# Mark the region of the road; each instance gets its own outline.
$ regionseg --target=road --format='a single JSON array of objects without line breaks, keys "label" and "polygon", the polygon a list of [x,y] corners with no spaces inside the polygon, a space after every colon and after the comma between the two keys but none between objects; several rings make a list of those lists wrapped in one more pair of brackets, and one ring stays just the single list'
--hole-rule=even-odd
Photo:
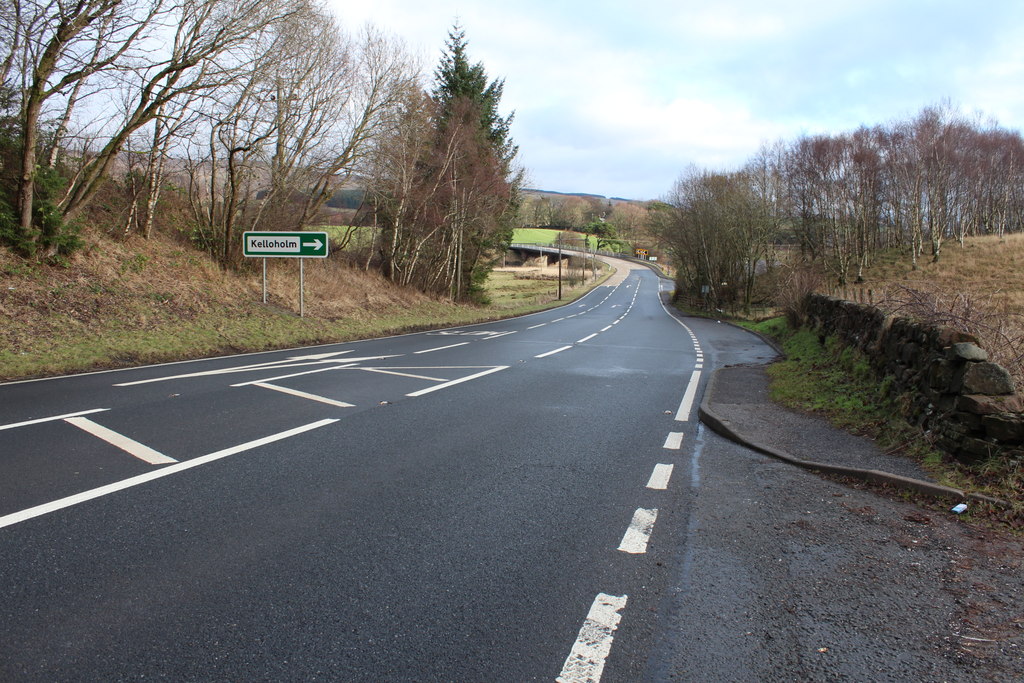
[{"label": "road", "polygon": [[[496,323],[361,342],[0,385],[0,679],[9,681],[169,679],[173,680],[518,681],[750,680],[831,673],[818,660],[823,634],[773,606],[794,597],[774,563],[781,508],[765,524],[762,500],[785,500],[805,512],[789,486],[811,486],[811,500],[825,499],[837,487],[752,455],[704,430],[696,420],[696,404],[711,371],[725,364],[766,361],[774,353],[752,335],[713,320],[677,319],[664,310],[655,274],[643,268],[628,271],[566,308]],[[850,660],[853,674],[891,665],[885,654]],[[849,636],[827,633],[834,651]]]}]

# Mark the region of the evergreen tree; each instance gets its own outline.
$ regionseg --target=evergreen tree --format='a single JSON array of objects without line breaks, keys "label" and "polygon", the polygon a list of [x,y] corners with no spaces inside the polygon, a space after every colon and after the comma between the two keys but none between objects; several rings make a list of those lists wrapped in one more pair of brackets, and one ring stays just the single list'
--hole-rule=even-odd
[{"label": "evergreen tree", "polygon": [[521,174],[514,172],[513,165],[517,150],[509,135],[512,116],[502,117],[498,110],[505,83],[501,80],[489,81],[482,63],[471,63],[467,53],[467,43],[464,31],[456,24],[450,32],[440,64],[435,74],[435,86],[432,96],[438,108],[438,147],[452,151],[455,140],[459,151],[454,155],[439,154],[434,158],[446,160],[442,174],[447,176],[446,214],[457,243],[452,295],[454,299],[480,298],[484,281],[497,258],[511,240],[514,219],[517,214]]},{"label": "evergreen tree", "polygon": [[464,30],[456,23],[449,33],[445,52],[435,73],[435,87],[432,95],[439,105],[442,125],[450,121],[457,108],[456,103],[461,100],[471,103],[479,118],[479,128],[508,171],[519,149],[511,141],[509,133],[514,114],[502,118],[498,110],[504,87],[504,79],[487,82],[487,75],[482,63],[471,64],[467,52],[467,43]]},{"label": "evergreen tree", "polygon": [[482,64],[470,62],[464,32],[456,25],[451,31],[430,93],[413,93],[393,134],[378,143],[372,165],[374,178],[368,193],[374,223],[381,228],[380,257],[382,270],[391,280],[458,300],[482,300],[484,280],[511,240],[518,208],[522,172],[513,167],[517,150],[508,133],[512,117],[498,114],[504,83],[498,79],[490,83]]}]

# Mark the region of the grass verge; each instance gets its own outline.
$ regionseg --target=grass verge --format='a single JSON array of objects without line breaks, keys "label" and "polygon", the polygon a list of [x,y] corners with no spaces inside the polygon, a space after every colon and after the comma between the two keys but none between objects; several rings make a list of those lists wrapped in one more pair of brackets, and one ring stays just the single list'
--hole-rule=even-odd
[{"label": "grass verge", "polygon": [[970,466],[959,462],[933,448],[923,432],[905,420],[902,404],[906,397],[892,395],[889,381],[879,380],[863,355],[830,339],[820,342],[816,333],[805,328],[795,329],[788,326],[784,318],[775,318],[758,323],[748,323],[743,326],[775,339],[782,345],[787,357],[769,366],[772,398],[786,407],[823,416],[834,425],[849,432],[872,439],[885,451],[910,458],[919,464],[941,484],[988,495],[1011,502],[1010,509],[974,504],[972,514],[994,520],[1018,531],[1024,530],[1024,505],[1018,500],[1024,487],[1024,463],[1010,458],[993,458]]},{"label": "grass verge", "polygon": [[118,276],[100,280],[94,272],[26,265],[17,275],[8,267],[1,271],[7,284],[0,293],[0,312],[4,319],[0,335],[0,381],[41,377],[223,355],[350,341],[504,319],[570,303],[597,285],[594,281],[574,288],[563,287],[563,300],[556,300],[557,283],[516,277],[512,272],[494,273],[488,284],[489,306],[462,305],[401,290],[380,279],[337,264],[325,263],[307,267],[307,316],[299,317],[293,272],[275,263],[269,304],[262,305],[257,281],[250,277],[187,270],[163,281],[149,268],[118,270]]}]

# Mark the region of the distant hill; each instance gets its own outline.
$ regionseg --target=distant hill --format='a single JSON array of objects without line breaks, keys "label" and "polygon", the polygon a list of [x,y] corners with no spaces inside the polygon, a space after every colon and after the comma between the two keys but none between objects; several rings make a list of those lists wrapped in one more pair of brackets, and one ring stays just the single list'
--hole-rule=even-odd
[{"label": "distant hill", "polygon": [[[352,182],[337,191],[327,203],[327,208],[340,209],[358,209],[363,199],[364,191],[362,186],[357,182]],[[579,192],[575,193],[544,190],[533,188],[524,188],[520,191],[525,195],[541,197],[576,197],[584,199],[605,201],[615,203],[646,203],[640,200],[633,200],[617,197],[608,197],[599,194]]]},{"label": "distant hill", "polygon": [[520,191],[526,195],[540,196],[567,197],[577,197],[587,199],[596,199],[608,201],[615,203],[645,203],[641,200],[634,200],[617,197],[609,197],[598,194],[578,192],[574,193],[535,189],[536,188],[524,188]]}]

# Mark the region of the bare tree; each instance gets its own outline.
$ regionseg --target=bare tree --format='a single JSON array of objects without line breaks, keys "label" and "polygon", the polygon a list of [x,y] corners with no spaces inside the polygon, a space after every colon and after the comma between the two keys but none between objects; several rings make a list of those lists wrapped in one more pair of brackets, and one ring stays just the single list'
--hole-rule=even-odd
[{"label": "bare tree", "polygon": [[18,91],[20,104],[19,171],[15,200],[17,211],[18,236],[23,248],[32,251],[46,238],[54,238],[33,229],[34,194],[41,119],[47,102],[70,89],[77,97],[77,85],[99,71],[110,68],[121,60],[147,35],[156,19],[165,11],[161,0],[84,0],[70,5],[52,0],[42,3],[31,0],[16,0],[9,16],[14,20],[9,51],[3,62],[4,84]]},{"label": "bare tree", "polygon": [[286,20],[306,4],[303,0],[86,0],[70,5],[54,1],[43,4],[18,0],[20,51],[8,60],[21,76],[21,144],[17,199],[21,240],[30,251],[42,246],[50,253],[57,248],[60,236],[42,235],[33,230],[33,218],[36,159],[44,105],[58,95],[66,97],[63,118],[69,118],[84,80],[94,76],[104,79],[107,87],[122,95],[127,107],[111,123],[98,147],[87,152],[58,207],[66,220],[76,217],[94,195],[132,134],[159,118],[172,100],[215,91],[244,73],[247,62],[241,53],[271,27]]},{"label": "bare tree", "polygon": [[416,73],[402,46],[369,27],[356,40],[343,33],[332,16],[311,5],[264,31],[255,46],[245,74],[221,90],[208,118],[205,149],[193,143],[191,197],[197,218],[219,246],[221,261],[228,266],[238,259],[237,231],[271,226],[278,229],[302,229],[315,219],[324,203],[355,173],[376,138],[392,127],[401,93],[407,90]]}]

